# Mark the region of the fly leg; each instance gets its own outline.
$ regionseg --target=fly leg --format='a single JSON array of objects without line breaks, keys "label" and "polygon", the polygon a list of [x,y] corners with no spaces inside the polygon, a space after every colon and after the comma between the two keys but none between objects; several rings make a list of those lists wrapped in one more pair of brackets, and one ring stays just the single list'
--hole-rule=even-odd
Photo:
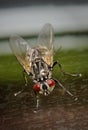
[{"label": "fly leg", "polygon": [[64,90],[64,91],[68,93],[68,95],[69,95],[74,98],[75,101],[79,99],[76,97],[69,91],[56,79],[53,80]]},{"label": "fly leg", "polygon": [[[28,84],[26,74],[25,69],[23,72],[23,76],[25,84],[25,87],[27,87],[27,82]],[[25,88],[21,90],[15,93],[14,92],[14,96],[17,96],[23,92],[24,92]]]},{"label": "fly leg", "polygon": [[73,94],[66,89],[57,79],[54,79],[55,82],[66,92],[71,96],[73,97]]},{"label": "fly leg", "polygon": [[53,64],[52,68],[54,68],[55,65],[58,65],[61,71],[64,75],[67,75],[75,77],[77,76],[81,77],[82,76],[81,72],[80,74],[70,74],[69,72],[65,72],[63,69],[61,64],[57,61],[56,60]]},{"label": "fly leg", "polygon": [[14,92],[14,96],[17,96],[23,92],[23,90],[21,90],[15,93]]},{"label": "fly leg", "polygon": [[26,73],[24,69],[23,74],[23,76],[25,84],[26,87],[28,83]]},{"label": "fly leg", "polygon": [[38,110],[39,106],[39,96],[37,94],[36,99],[36,107]]},{"label": "fly leg", "polygon": [[32,111],[35,113],[37,113],[39,109],[39,103],[40,99],[39,101],[39,95],[34,91],[36,98],[36,106],[34,110]]},{"label": "fly leg", "polygon": [[39,107],[39,96],[37,92],[35,91],[34,91],[36,98],[36,107],[37,111]]}]

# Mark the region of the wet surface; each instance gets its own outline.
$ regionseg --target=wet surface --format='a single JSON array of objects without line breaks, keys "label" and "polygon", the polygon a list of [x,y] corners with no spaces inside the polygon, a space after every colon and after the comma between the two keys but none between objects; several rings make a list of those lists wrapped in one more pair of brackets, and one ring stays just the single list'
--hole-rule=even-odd
[{"label": "wet surface", "polygon": [[13,93],[17,91],[15,89],[15,85],[11,84],[7,86],[1,86],[0,89],[0,130],[88,130],[88,79],[86,75],[85,78],[81,78],[70,80],[69,82],[66,80],[63,81],[63,84],[65,84],[66,88],[75,95],[78,99],[79,100],[75,100],[67,94],[63,92],[60,88],[56,87],[53,92],[49,96],[45,97],[41,96],[40,99],[40,105],[38,110],[36,111],[35,112],[36,102],[35,96],[33,93],[28,87],[25,92],[16,97],[14,97]]}]

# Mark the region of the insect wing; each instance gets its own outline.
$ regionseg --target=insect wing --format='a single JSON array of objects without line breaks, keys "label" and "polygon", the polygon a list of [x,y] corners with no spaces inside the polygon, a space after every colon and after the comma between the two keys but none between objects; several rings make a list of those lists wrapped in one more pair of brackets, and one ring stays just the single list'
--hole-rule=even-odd
[{"label": "insect wing", "polygon": [[44,60],[47,64],[51,66],[53,63],[53,56],[54,48],[53,43],[54,39],[53,34],[54,30],[53,32],[53,28],[51,24],[47,23],[47,25],[46,23],[40,32],[37,42],[38,46],[38,49],[41,53],[41,55]]},{"label": "insect wing", "polygon": [[20,63],[28,74],[29,74],[31,67],[30,63],[31,65],[30,61],[31,63],[29,53],[31,52],[31,48],[29,48],[29,46],[26,41],[19,36],[17,35],[13,35],[15,36],[11,36],[10,39],[10,46],[12,51]]}]

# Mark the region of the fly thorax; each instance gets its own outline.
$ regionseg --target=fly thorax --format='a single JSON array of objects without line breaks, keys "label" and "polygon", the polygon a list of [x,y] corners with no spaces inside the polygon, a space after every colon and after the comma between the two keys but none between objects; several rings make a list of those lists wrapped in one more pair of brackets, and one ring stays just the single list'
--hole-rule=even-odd
[{"label": "fly thorax", "polygon": [[40,71],[40,76],[47,76],[48,72],[46,70],[42,69]]}]

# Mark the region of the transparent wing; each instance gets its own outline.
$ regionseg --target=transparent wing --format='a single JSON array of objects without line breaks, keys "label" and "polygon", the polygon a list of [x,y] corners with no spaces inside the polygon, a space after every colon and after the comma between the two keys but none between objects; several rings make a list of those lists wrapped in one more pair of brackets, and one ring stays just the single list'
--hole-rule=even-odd
[{"label": "transparent wing", "polygon": [[53,28],[51,24],[47,23],[47,25],[46,23],[40,32],[39,36],[37,41],[38,49],[41,53],[41,55],[44,60],[47,64],[51,66],[53,63],[53,57],[54,47],[53,43],[54,41]]},{"label": "transparent wing", "polygon": [[11,36],[10,39],[10,46],[12,51],[20,63],[28,74],[29,74],[31,67],[30,58],[31,48],[29,48],[29,46],[26,41],[19,36],[17,35],[13,35],[15,36]]}]

